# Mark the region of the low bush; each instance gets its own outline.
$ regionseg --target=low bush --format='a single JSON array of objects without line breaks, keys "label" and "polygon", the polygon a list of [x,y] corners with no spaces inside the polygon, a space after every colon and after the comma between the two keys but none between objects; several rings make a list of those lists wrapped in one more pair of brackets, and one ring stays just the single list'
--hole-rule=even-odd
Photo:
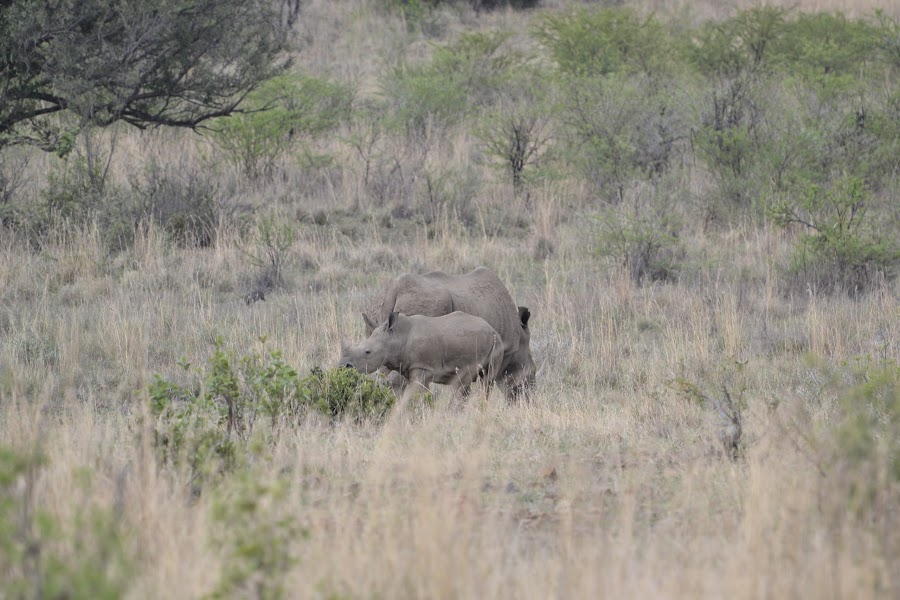
[{"label": "low bush", "polygon": [[248,96],[243,105],[245,112],[218,120],[214,125],[214,138],[225,154],[226,158],[251,179],[270,174],[280,159],[292,148],[307,149],[303,146],[323,133],[333,130],[347,120],[351,111],[354,93],[350,87],[341,83],[309,76],[292,76],[284,75],[269,80]]},{"label": "low bush", "polygon": [[643,19],[631,8],[611,8],[583,9],[565,13],[548,13],[538,19],[533,30],[533,36],[546,47],[562,73],[580,77],[593,77],[618,72],[661,74],[669,64],[670,40],[663,26],[653,17]]},{"label": "low bush", "polygon": [[492,104],[519,68],[527,62],[526,56],[508,44],[509,34],[502,32],[465,33],[450,43],[435,49],[433,57],[427,62],[415,64],[402,64],[392,69],[382,81],[384,96],[390,99],[392,119],[395,127],[411,135],[424,136],[430,128],[445,128],[455,125],[474,111]]},{"label": "low bush", "polygon": [[323,413],[337,419],[347,416],[357,422],[361,422],[369,420],[376,421],[383,419],[394,404],[396,399],[391,389],[384,384],[352,369],[344,368],[325,370],[314,368],[304,382],[309,392],[309,403]]},{"label": "low bush", "polygon": [[674,199],[664,191],[658,190],[639,190],[620,204],[606,208],[598,218],[600,229],[597,252],[618,262],[635,282],[669,280],[677,275],[681,250],[679,239],[681,222],[676,213]]},{"label": "low bush", "polygon": [[870,211],[871,195],[860,177],[843,177],[826,186],[810,183],[799,198],[788,197],[771,207],[771,216],[779,226],[799,226],[803,228],[794,251],[791,267],[792,275],[803,285],[827,292],[841,290],[854,294],[864,291],[879,279],[894,277],[900,262],[900,247],[892,237],[881,233],[875,225],[874,216]]},{"label": "low bush", "polygon": [[299,525],[291,510],[295,507],[287,503],[288,481],[283,478],[268,482],[255,473],[243,473],[231,480],[217,495],[212,508],[212,519],[219,526],[214,528],[211,541],[216,549],[223,554],[223,564],[220,579],[210,598],[224,598],[247,597],[274,599],[289,597],[285,583],[285,576],[297,563],[294,544],[309,534]]},{"label": "low bush", "polygon": [[150,414],[154,421],[154,443],[162,463],[186,465],[196,477],[234,469],[241,461],[240,444],[252,439],[261,421],[268,424],[263,436],[277,436],[286,427],[297,424],[310,410],[318,411],[334,420],[347,418],[357,422],[381,420],[394,403],[395,397],[389,387],[355,371],[341,368],[326,370],[315,368],[305,377],[300,377],[277,350],[265,354],[251,353],[240,358],[225,351],[221,338],[215,342],[213,353],[204,369],[194,370],[184,359],[180,364],[191,381],[184,385],[156,374],[148,387]]},{"label": "low bush", "polygon": [[681,95],[677,89],[617,74],[593,78],[570,78],[565,85],[567,92],[560,103],[558,118],[563,124],[561,133],[566,143],[560,145],[559,157],[584,180],[604,200],[618,202],[622,200],[626,189],[633,181],[657,180],[667,172],[685,150],[688,132]]},{"label": "low bush", "polygon": [[39,452],[25,452],[0,446],[0,598],[69,598],[76,600],[120,598],[124,595],[134,567],[134,561],[128,549],[122,523],[111,510],[94,507],[89,504],[92,471],[81,472],[79,488],[71,499],[73,508],[71,517],[65,520],[48,512],[40,504],[39,481],[47,459]]},{"label": "low bush", "polygon": [[[854,357],[839,364],[829,364],[812,357],[798,385],[800,395],[816,394],[815,401],[795,403],[781,411],[779,425],[828,485],[833,494],[824,498],[823,510],[827,516],[849,516],[860,523],[885,531],[893,531],[899,525],[897,511],[893,509],[900,501],[900,365],[893,359],[868,356]],[[889,545],[881,548],[889,556],[893,550]],[[881,541],[889,543],[889,538],[877,537]],[[820,404],[825,404],[828,410],[822,410]]]},{"label": "low bush", "polygon": [[142,171],[130,179],[130,205],[126,208],[131,226],[140,221],[147,222],[151,220],[162,227],[178,245],[206,247],[214,244],[216,227],[222,214],[222,193],[219,181],[220,174],[211,169],[191,166],[186,164],[164,164],[152,159]]}]

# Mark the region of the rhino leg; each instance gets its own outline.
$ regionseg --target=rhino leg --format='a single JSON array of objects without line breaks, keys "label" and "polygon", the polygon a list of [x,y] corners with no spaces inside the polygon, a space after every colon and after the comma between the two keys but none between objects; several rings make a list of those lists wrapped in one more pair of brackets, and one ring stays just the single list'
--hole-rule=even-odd
[{"label": "rhino leg", "polygon": [[423,393],[427,393],[430,389],[429,387],[433,378],[430,372],[420,369],[414,369],[410,371],[409,381],[400,399],[400,405],[404,407],[412,400]]}]

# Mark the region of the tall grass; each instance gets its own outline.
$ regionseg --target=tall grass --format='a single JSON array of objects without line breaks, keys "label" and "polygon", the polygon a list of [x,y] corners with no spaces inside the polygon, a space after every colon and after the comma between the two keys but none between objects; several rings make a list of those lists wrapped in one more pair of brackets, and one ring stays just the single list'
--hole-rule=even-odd
[{"label": "tall grass", "polygon": [[[123,189],[153,162],[216,175],[220,213],[208,248],[187,244],[151,218],[134,226],[134,239],[123,249],[111,249],[99,220],[57,222],[41,235],[3,229],[0,241],[0,449],[42,458],[0,485],[0,524],[13,544],[29,544],[45,562],[20,559],[0,542],[0,582],[39,576],[51,556],[76,567],[83,556],[101,555],[106,570],[87,565],[78,573],[119,581],[126,597],[196,598],[212,594],[259,596],[267,581],[296,598],[849,597],[896,597],[900,588],[900,533],[893,415],[872,401],[875,441],[865,447],[845,417],[900,355],[900,282],[888,279],[853,297],[785,284],[797,233],[749,217],[703,223],[703,206],[678,206],[684,218],[679,275],[664,282],[636,282],[615,257],[598,256],[597,197],[585,182],[551,173],[521,195],[485,161],[475,135],[455,130],[426,139],[380,138],[374,156],[387,156],[383,188],[365,187],[361,157],[339,135],[315,141],[314,150],[334,160],[312,167],[288,155],[269,179],[248,184],[205,137],[174,132],[119,132],[110,181]],[[532,347],[541,375],[530,403],[507,404],[499,394],[457,407],[438,390],[435,406],[413,406],[383,424],[329,423],[313,414],[294,427],[247,444],[243,466],[207,483],[185,466],[157,461],[146,387],[155,373],[178,381],[186,364],[205,365],[219,336],[224,350],[242,355],[276,348],[302,374],[337,360],[340,340],[361,338],[365,301],[400,272],[464,272],[482,264],[492,267],[531,314]],[[393,60],[432,52],[428,42],[410,32],[400,16],[363,0],[345,3],[311,0],[299,25],[302,67],[315,74],[356,81],[365,97]],[[242,301],[261,276],[250,254],[257,212],[291,225],[294,231],[280,285],[258,303]],[[526,29],[529,12],[462,13],[435,16],[434,36],[491,26]],[[640,2],[632,4],[677,19],[724,18],[734,5]],[[711,402],[742,397],[742,440],[737,457],[722,441],[723,421]],[[709,175],[685,162],[683,187],[692,203],[710,192]],[[808,0],[797,9],[868,11],[877,3]],[[57,159],[36,154],[28,164],[30,180],[41,181]],[[261,549],[276,544],[284,564],[260,566]],[[451,182],[434,202],[427,174]],[[56,524],[54,535],[39,533],[37,512]],[[231,589],[222,582],[245,568],[252,574]],[[85,511],[105,516],[108,526],[88,525]],[[256,531],[291,532],[287,537],[253,538]],[[478,193],[468,197],[457,190],[472,180]],[[110,530],[122,539],[121,546],[106,545]],[[547,1],[550,11],[572,4]]]}]

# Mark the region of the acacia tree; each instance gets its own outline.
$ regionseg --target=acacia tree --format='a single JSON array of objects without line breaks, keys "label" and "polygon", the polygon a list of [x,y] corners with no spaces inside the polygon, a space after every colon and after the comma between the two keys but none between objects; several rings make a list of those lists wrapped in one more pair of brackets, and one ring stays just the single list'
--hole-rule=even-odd
[{"label": "acacia tree", "polygon": [[120,120],[141,129],[164,125],[196,129],[209,119],[238,112],[241,100],[259,84],[287,67],[287,34],[297,16],[299,0],[13,0],[0,0],[0,148],[17,144],[34,144],[49,151],[65,151],[66,135],[56,115],[73,112],[79,126],[107,126]]}]

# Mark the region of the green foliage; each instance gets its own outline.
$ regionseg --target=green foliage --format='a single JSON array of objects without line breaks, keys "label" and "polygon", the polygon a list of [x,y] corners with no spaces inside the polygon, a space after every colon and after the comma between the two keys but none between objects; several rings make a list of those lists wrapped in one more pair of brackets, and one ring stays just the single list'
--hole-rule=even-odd
[{"label": "green foliage", "polygon": [[314,368],[304,380],[309,389],[310,402],[319,410],[335,419],[347,415],[357,422],[363,422],[368,420],[381,421],[393,405],[396,399],[392,391],[386,385],[352,369],[344,368],[325,370]]},{"label": "green foliage", "polygon": [[632,180],[655,180],[666,173],[682,150],[687,135],[685,119],[680,105],[681,95],[677,89],[616,73],[602,78],[570,79],[559,109],[559,118],[564,124],[563,132],[567,143],[561,145],[560,156],[599,194],[611,201],[620,202],[626,188]]},{"label": "green foliage", "polygon": [[148,387],[150,413],[154,420],[154,443],[159,459],[165,464],[186,464],[194,477],[203,477],[211,475],[222,469],[231,469],[237,464],[237,449],[234,443],[223,430],[226,426],[228,417],[227,408],[223,411],[221,406],[193,389],[189,389],[169,381],[156,374]]},{"label": "green foliage", "polygon": [[900,259],[900,248],[895,240],[880,233],[875,226],[870,210],[871,195],[860,177],[845,177],[828,186],[809,184],[800,199],[787,198],[772,207],[770,215],[780,226],[799,225],[806,229],[799,237],[794,254],[792,269],[796,275],[826,291],[839,289],[854,293],[865,290],[879,275],[883,277],[893,276]]},{"label": "green foliage", "polygon": [[282,286],[284,270],[291,258],[295,235],[294,226],[287,220],[280,220],[273,216],[263,216],[257,222],[254,248],[242,248],[244,254],[252,265],[262,270],[266,285],[261,287]]},{"label": "green foliage", "polygon": [[354,95],[350,87],[340,83],[314,77],[281,75],[266,82],[247,96],[244,103],[246,112],[216,121],[214,138],[230,161],[251,179],[270,174],[280,159],[289,151],[303,146],[320,135],[333,130],[349,116]]},{"label": "green foliage", "polygon": [[270,600],[288,597],[284,578],[297,561],[293,547],[297,540],[309,534],[298,525],[287,501],[289,488],[287,480],[263,481],[252,473],[244,473],[233,479],[212,506],[212,514],[214,523],[212,544],[225,555],[219,584],[209,598],[251,597]]},{"label": "green foliage", "polygon": [[616,260],[635,282],[673,279],[677,275],[680,246],[678,235],[681,225],[680,220],[675,213],[673,199],[664,192],[657,190],[652,192],[636,193],[634,197],[602,211],[598,219],[600,227],[598,253]]},{"label": "green foliage", "polygon": [[355,371],[344,369],[323,370],[316,368],[302,379],[277,350],[264,355],[253,353],[238,358],[223,349],[223,340],[218,338],[206,368],[194,373],[184,360],[180,363],[185,373],[194,377],[192,385],[182,385],[155,374],[148,388],[150,414],[154,421],[154,443],[162,463],[187,465],[195,477],[203,477],[234,469],[241,461],[243,444],[251,440],[261,417],[268,420],[269,434],[277,436],[284,427],[297,423],[310,409],[319,411],[333,419],[350,418],[357,422],[381,420],[396,400],[392,391],[385,385]]},{"label": "green foliage", "polygon": [[757,158],[760,143],[758,132],[763,115],[756,97],[758,93],[754,78],[736,78],[714,87],[706,96],[706,102],[700,116],[700,126],[694,135],[693,146],[696,153],[707,165],[714,177],[723,196],[733,204],[747,205],[753,188],[747,185],[749,172],[753,162]]},{"label": "green foliage", "polygon": [[392,104],[393,119],[396,125],[409,133],[423,134],[432,126],[447,127],[456,124],[477,108],[490,105],[515,74],[527,61],[527,57],[507,44],[510,34],[496,31],[484,33],[465,33],[447,45],[436,48],[430,61],[414,65],[402,64],[393,69],[383,81],[383,94]]},{"label": "green foliage", "polygon": [[551,140],[551,117],[553,110],[549,101],[550,82],[536,71],[517,78],[509,84],[496,105],[485,113],[476,134],[487,151],[510,176],[514,191],[521,191],[526,179],[526,167],[533,169],[543,157]]},{"label": "green foliage", "polygon": [[877,44],[881,51],[885,61],[895,69],[900,68],[900,21],[891,18],[882,12],[884,11],[876,10]]},{"label": "green foliage", "polygon": [[32,598],[113,599],[122,597],[130,580],[133,567],[120,521],[112,512],[89,506],[87,499],[90,488],[90,477],[83,478],[80,491],[84,497],[71,497],[74,508],[72,522],[62,521],[39,507],[36,486],[46,461],[39,453],[22,453],[0,446],[0,596],[14,598]]},{"label": "green foliage", "polygon": [[861,356],[834,366],[821,362],[813,364],[808,370],[815,383],[817,397],[823,402],[829,402],[826,420],[801,409],[789,424],[796,443],[834,491],[838,500],[835,504],[842,513],[847,512],[870,523],[881,522],[886,511],[897,505],[900,480],[900,365],[893,359]]},{"label": "green foliage", "polygon": [[801,13],[793,20],[787,22],[784,27],[784,33],[777,46],[777,52],[785,73],[800,78],[814,89],[822,99],[828,100],[846,92],[852,92],[869,71],[883,59],[878,53],[879,31],[875,26],[863,20],[849,20],[841,13]]},{"label": "green foliage", "polygon": [[548,49],[552,58],[564,74],[589,77],[606,75],[616,72],[639,72],[651,74],[660,73],[667,65],[670,43],[666,31],[658,21],[652,17],[643,20],[630,8],[600,8],[596,9],[581,9],[566,13],[548,13],[538,19],[533,31],[533,36]]},{"label": "green foliage", "polygon": [[872,461],[884,461],[883,465],[892,481],[900,484],[900,365],[893,361],[876,361],[874,365],[872,359],[858,359],[855,368],[857,382],[842,392],[839,397],[839,404],[842,413],[836,423],[835,433],[836,437],[835,459],[851,469],[870,467]]},{"label": "green foliage", "polygon": [[735,77],[762,70],[771,70],[775,52],[773,48],[785,34],[787,10],[773,6],[762,6],[743,11],[734,17],[721,22],[709,22],[702,25],[698,31],[688,32],[690,39],[686,47],[686,55],[689,61],[705,75]]}]

